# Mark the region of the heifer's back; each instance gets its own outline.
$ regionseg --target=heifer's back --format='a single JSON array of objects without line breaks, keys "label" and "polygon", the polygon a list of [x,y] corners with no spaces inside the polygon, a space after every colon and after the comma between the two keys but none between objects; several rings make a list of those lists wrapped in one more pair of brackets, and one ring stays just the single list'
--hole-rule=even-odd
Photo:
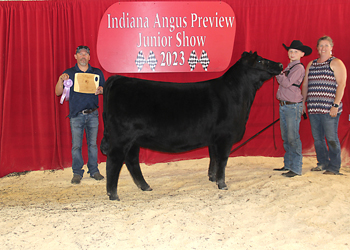
[{"label": "heifer's back", "polygon": [[117,183],[121,165],[125,162],[136,184],[143,190],[150,190],[148,185],[144,180],[138,162],[138,155],[140,147],[166,152],[181,152],[205,146],[209,146],[210,162],[209,175],[211,180],[217,181],[219,188],[225,189],[224,170],[232,145],[242,138],[249,113],[256,92],[263,82],[282,70],[280,65],[262,58],[256,54],[244,52],[240,60],[227,71],[222,77],[198,83],[173,83],[159,82],[119,76],[110,77],[105,85],[104,96],[104,115],[105,129],[104,138],[101,146],[107,154],[107,190],[111,199],[117,199],[115,182]]}]

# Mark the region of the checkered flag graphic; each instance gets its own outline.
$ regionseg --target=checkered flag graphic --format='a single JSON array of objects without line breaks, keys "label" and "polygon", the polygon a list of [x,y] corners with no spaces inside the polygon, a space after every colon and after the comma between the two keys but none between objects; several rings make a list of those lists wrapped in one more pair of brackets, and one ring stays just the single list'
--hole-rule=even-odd
[{"label": "checkered flag graphic", "polygon": [[157,64],[157,61],[155,55],[153,51],[150,51],[150,54],[146,62],[147,63],[148,63],[152,71],[155,71],[155,68]]},{"label": "checkered flag graphic", "polygon": [[146,62],[146,60],[145,59],[142,51],[139,51],[137,56],[137,60],[136,58],[135,62],[139,72],[140,71],[141,71],[143,67]]},{"label": "checkered flag graphic", "polygon": [[208,57],[207,52],[203,50],[201,56],[199,60],[196,54],[195,50],[193,50],[190,55],[189,59],[187,59],[192,72],[195,69],[196,65],[198,62],[201,63],[204,70],[207,71],[207,69],[209,65],[210,61]]},{"label": "checkered flag graphic", "polygon": [[208,57],[207,52],[203,50],[201,55],[201,59],[200,57],[199,62],[201,63],[204,70],[207,71],[207,69],[209,65],[210,61]]},{"label": "checkered flag graphic", "polygon": [[141,71],[145,63],[149,64],[150,67],[152,71],[154,71],[157,64],[157,61],[155,55],[153,51],[150,51],[150,52],[149,56],[147,60],[145,59],[142,51],[139,51],[137,56],[137,60],[136,58],[135,63],[138,69],[138,71]]},{"label": "checkered flag graphic", "polygon": [[193,50],[190,55],[189,60],[188,58],[188,63],[191,69],[192,72],[194,70],[196,65],[198,62],[198,60],[195,50]]}]

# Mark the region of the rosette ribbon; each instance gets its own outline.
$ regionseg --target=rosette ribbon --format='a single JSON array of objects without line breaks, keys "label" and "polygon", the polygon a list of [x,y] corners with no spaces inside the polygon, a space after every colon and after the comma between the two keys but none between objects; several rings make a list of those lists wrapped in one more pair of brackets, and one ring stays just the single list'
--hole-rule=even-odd
[{"label": "rosette ribbon", "polygon": [[71,79],[67,79],[69,80],[64,80],[64,88],[63,93],[60,100],[60,103],[63,104],[65,97],[67,102],[69,100],[70,88],[71,86],[72,88],[73,82]]}]

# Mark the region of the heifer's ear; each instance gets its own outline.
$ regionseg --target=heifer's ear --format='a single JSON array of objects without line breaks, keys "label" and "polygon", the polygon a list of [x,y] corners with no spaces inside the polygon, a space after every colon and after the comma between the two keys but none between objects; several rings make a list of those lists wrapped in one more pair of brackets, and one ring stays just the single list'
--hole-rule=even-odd
[{"label": "heifer's ear", "polygon": [[243,64],[248,65],[253,63],[251,62],[255,60],[252,57],[251,51],[250,53],[246,52],[245,51],[242,55],[242,56],[240,60]]},{"label": "heifer's ear", "polygon": [[249,53],[245,51],[245,52],[242,53],[241,58],[246,57],[244,56],[248,56],[246,55],[249,54]]},{"label": "heifer's ear", "polygon": [[252,59],[255,60],[257,60],[258,56],[259,57],[256,51],[252,54]]}]

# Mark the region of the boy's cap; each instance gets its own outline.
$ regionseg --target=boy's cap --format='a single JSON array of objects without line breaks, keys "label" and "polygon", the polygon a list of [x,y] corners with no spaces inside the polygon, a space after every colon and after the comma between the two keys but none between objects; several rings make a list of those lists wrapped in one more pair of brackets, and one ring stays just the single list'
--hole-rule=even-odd
[{"label": "boy's cap", "polygon": [[288,48],[284,43],[283,45],[287,51],[290,49],[296,49],[301,51],[305,53],[305,56],[310,55],[312,53],[312,49],[310,47],[303,45],[301,41],[297,40],[293,40],[290,46]]},{"label": "boy's cap", "polygon": [[80,53],[81,50],[86,50],[86,51],[90,56],[90,50],[88,46],[86,46],[80,45],[82,46],[78,46],[76,50],[76,54]]}]

